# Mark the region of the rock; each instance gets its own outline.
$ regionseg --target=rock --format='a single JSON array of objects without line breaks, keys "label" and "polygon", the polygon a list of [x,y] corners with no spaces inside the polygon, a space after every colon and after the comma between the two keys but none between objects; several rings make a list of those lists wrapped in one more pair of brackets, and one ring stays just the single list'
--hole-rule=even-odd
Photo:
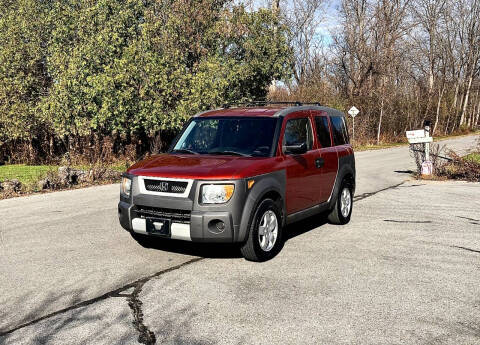
[{"label": "rock", "polygon": [[12,180],[8,180],[4,181],[1,185],[2,189],[6,192],[15,192],[15,193],[20,191],[22,185],[20,181],[18,179],[14,179]]},{"label": "rock", "polygon": [[74,185],[86,181],[88,177],[88,173],[86,171],[78,169],[73,169],[69,167],[65,166],[58,168],[58,174],[60,181],[61,184],[68,185]]},{"label": "rock", "polygon": [[78,175],[78,180],[77,178],[78,183],[85,183],[91,181],[91,176],[90,172],[83,172]]},{"label": "rock", "polygon": [[60,183],[66,185],[70,184],[70,175],[71,171],[70,167],[64,166],[58,168],[58,176],[60,180]]},{"label": "rock", "polygon": [[78,170],[72,170],[72,176],[74,176],[76,180],[77,183],[83,183],[88,181],[89,179],[89,174],[87,171],[76,169]]},{"label": "rock", "polygon": [[46,178],[37,182],[37,187],[39,190],[43,190],[48,189],[51,187],[51,184],[48,178]]}]

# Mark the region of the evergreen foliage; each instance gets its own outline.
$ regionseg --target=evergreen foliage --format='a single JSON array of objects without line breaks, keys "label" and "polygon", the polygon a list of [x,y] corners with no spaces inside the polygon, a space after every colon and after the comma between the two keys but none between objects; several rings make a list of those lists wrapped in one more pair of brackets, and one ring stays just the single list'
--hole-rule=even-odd
[{"label": "evergreen foliage", "polygon": [[275,16],[270,10],[246,11],[243,7],[231,5],[228,1],[212,0],[189,1],[185,0],[0,0],[2,10],[0,14],[0,150],[10,155],[23,144],[28,146],[35,159],[52,156],[79,146],[88,146],[107,137],[123,146],[128,143],[151,142],[161,134],[178,130],[187,118],[199,111],[237,100],[264,98],[272,79],[289,78],[293,53],[288,47],[286,27],[278,24]]}]

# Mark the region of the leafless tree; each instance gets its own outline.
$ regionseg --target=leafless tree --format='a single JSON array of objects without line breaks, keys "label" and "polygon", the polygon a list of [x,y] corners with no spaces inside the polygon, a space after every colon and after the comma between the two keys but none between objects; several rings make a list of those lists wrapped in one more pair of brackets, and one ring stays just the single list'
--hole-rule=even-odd
[{"label": "leafless tree", "polygon": [[[446,134],[468,127],[474,128],[480,124],[480,0],[341,0],[337,10],[338,28],[332,35],[330,44],[316,35],[323,11],[320,3],[310,0],[282,0],[280,7],[285,21],[291,28],[293,35],[292,45],[297,57],[294,80],[287,93],[287,97],[313,100],[317,99],[329,105],[342,108],[345,112],[353,103],[361,110],[358,134],[368,140],[382,141],[403,135],[403,131],[421,126],[425,119],[433,120],[433,133],[442,132]],[[292,6],[297,6],[295,11],[287,12]],[[278,93],[279,97],[284,97],[286,93]]]}]

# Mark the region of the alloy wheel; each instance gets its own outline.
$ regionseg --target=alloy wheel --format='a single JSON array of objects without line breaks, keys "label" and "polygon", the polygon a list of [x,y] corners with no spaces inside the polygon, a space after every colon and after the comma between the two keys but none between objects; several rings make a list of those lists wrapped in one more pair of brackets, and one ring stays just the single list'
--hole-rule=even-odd
[{"label": "alloy wheel", "polygon": [[274,246],[277,239],[278,233],[278,222],[276,214],[271,210],[267,210],[263,215],[260,222],[258,232],[259,243],[262,250],[266,252],[270,251]]},{"label": "alloy wheel", "polygon": [[348,217],[350,213],[352,205],[352,200],[350,191],[346,186],[342,191],[340,199],[340,203],[341,213],[344,218]]}]

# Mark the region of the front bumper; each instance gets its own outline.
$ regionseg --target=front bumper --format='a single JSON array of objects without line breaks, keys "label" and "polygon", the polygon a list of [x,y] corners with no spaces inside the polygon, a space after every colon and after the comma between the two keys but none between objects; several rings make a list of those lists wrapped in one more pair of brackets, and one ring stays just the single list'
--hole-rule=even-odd
[{"label": "front bumper", "polygon": [[118,207],[118,215],[121,226],[128,231],[156,237],[167,237],[153,232],[147,232],[146,217],[162,218],[171,220],[170,233],[169,238],[174,239],[198,242],[223,242],[230,243],[238,241],[238,234],[246,196],[246,188],[243,180],[221,181],[221,183],[235,183],[235,193],[231,200],[225,204],[213,205],[203,205],[199,203],[198,198],[200,188],[203,183],[211,183],[207,181],[194,181],[188,198],[174,198],[158,195],[148,195],[140,193],[139,182],[137,178],[133,177],[132,186],[132,195],[129,199],[121,197]]},{"label": "front bumper", "polygon": [[[239,227],[233,224],[233,218],[230,212],[194,211],[191,212],[190,223],[179,223],[172,220],[170,230],[171,234],[170,238],[173,239],[200,242],[233,242]],[[165,237],[165,236],[146,232],[146,220],[142,217],[138,217],[135,211],[136,207],[120,200],[118,206],[118,214],[120,223],[123,228],[129,231],[146,235],[158,237]],[[216,226],[217,222],[223,222],[224,227],[220,229]]]}]

